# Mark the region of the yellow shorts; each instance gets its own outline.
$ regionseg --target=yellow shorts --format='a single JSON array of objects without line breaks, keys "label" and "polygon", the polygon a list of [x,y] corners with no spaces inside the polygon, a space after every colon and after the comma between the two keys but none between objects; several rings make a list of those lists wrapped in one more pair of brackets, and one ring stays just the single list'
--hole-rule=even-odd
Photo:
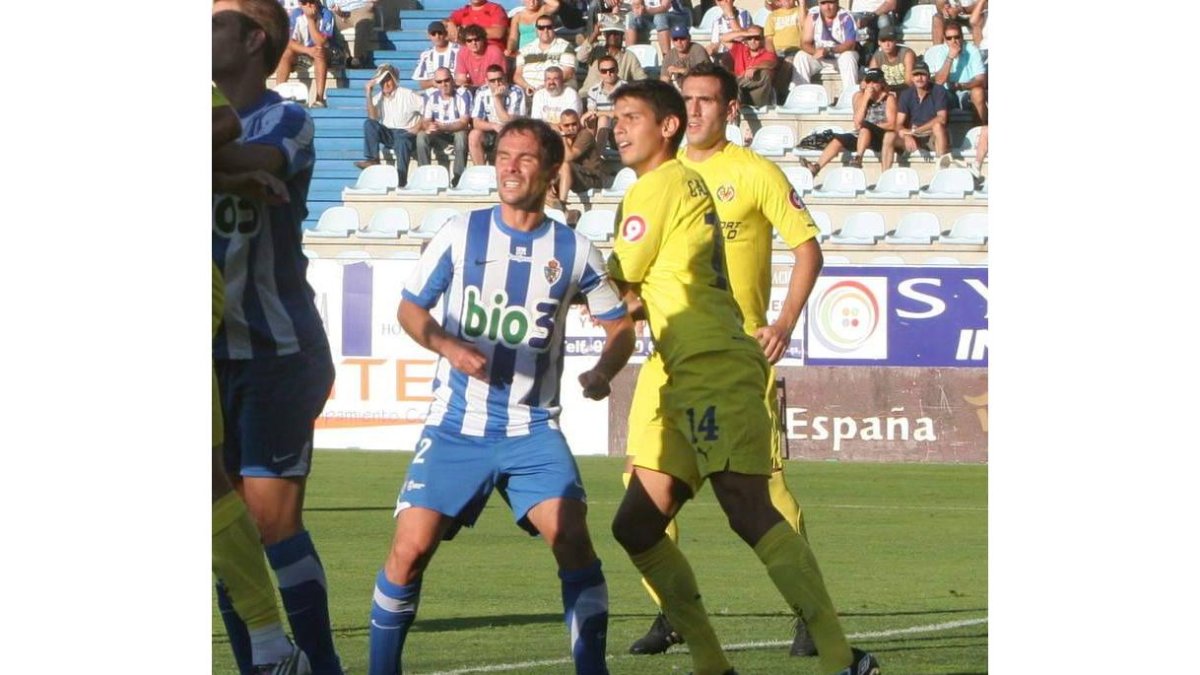
[{"label": "yellow shorts", "polygon": [[695,494],[709,474],[725,470],[754,475],[767,475],[780,466],[773,370],[761,356],[745,352],[712,352],[694,355],[683,360],[668,377],[657,354],[648,359],[641,367],[630,410],[627,454],[634,457],[633,465],[669,474],[686,483]]}]

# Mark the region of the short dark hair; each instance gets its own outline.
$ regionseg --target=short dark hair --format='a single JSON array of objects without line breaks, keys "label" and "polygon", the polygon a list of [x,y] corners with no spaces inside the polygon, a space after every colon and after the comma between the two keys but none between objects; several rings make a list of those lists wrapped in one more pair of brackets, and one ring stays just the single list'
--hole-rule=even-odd
[{"label": "short dark hair", "polygon": [[460,32],[463,40],[465,42],[467,38],[475,37],[486,41],[486,31],[479,25],[472,24],[463,27]]},{"label": "short dark hair", "polygon": [[564,162],[565,152],[560,135],[546,122],[539,119],[524,117],[520,117],[507,122],[498,133],[496,142],[498,147],[501,140],[508,135],[516,133],[528,133],[533,135],[541,148],[541,157],[543,168],[549,171],[552,167],[555,171]]},{"label": "short dark hair", "polygon": [[615,103],[624,98],[631,98],[643,101],[653,110],[656,123],[661,123],[666,117],[673,116],[679,120],[678,129],[668,142],[671,155],[675,154],[686,132],[687,114],[685,103],[680,93],[674,86],[660,80],[648,79],[624,84],[616,89],[610,96],[610,100]]},{"label": "short dark hair", "polygon": [[690,68],[684,76],[683,81],[691,77],[712,77],[718,79],[720,83],[721,94],[723,98],[722,104],[726,104],[733,100],[737,100],[739,95],[739,89],[737,78],[729,71],[720,65],[710,61],[705,61]]},{"label": "short dark hair", "polygon": [[486,73],[499,72],[507,78],[507,74],[505,68],[498,64],[492,64],[487,67],[485,71]]},{"label": "short dark hair", "polygon": [[608,54],[606,54],[597,59],[596,64],[598,68],[602,66],[603,63],[607,61],[612,62],[614,66],[618,65],[616,58]]},{"label": "short dark hair", "polygon": [[276,0],[237,0],[239,15],[242,19],[244,32],[254,29],[245,23],[247,19],[253,27],[263,30],[266,39],[262,52],[263,63],[268,74],[274,71],[290,41],[289,34],[290,21],[287,13]]}]

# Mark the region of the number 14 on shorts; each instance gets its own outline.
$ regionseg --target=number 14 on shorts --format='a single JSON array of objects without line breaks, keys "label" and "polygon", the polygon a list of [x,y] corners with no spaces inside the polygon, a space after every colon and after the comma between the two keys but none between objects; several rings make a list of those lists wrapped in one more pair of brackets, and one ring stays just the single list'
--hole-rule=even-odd
[{"label": "number 14 on shorts", "polygon": [[[687,408],[686,413],[688,418],[691,435],[691,441],[694,443],[700,440],[709,441],[714,441],[718,440],[718,436],[719,428],[716,422],[716,417],[715,406],[708,406],[700,416],[699,422],[697,425],[696,412],[696,408]],[[703,435],[698,438],[698,432]]]}]

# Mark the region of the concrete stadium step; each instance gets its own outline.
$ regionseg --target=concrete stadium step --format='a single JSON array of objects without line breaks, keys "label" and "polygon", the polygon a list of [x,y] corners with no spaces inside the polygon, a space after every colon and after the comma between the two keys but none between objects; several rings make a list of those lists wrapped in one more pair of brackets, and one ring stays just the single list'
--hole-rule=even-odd
[{"label": "concrete stadium step", "polygon": [[403,10],[400,14],[400,25],[402,29],[410,29],[419,28],[424,31],[430,22],[435,21],[441,21],[445,22],[454,10],[434,9],[420,9],[416,10]]},{"label": "concrete stadium step", "polygon": [[[333,108],[335,107],[309,109],[309,114],[315,119],[319,130],[323,123],[323,120],[343,118],[351,118],[360,119],[365,118],[365,113],[363,109],[364,100],[361,90],[359,96],[360,107],[356,110],[347,108]],[[332,92],[327,92],[327,101],[329,96]]]},{"label": "concrete stadium step", "polygon": [[[423,0],[420,3],[422,9],[430,11],[444,11],[447,16],[454,11],[462,7],[465,3],[460,0]],[[402,10],[402,16],[410,11],[412,10]],[[501,3],[508,10],[507,3]]]},{"label": "concrete stadium step", "polygon": [[344,159],[322,159],[315,161],[313,174],[314,178],[336,178],[349,179],[351,183],[356,180],[361,171],[353,163],[358,160]]},{"label": "concrete stadium step", "polygon": [[325,138],[344,137],[348,135],[361,138],[363,131],[363,122],[366,118],[365,111],[360,111],[361,115],[355,116],[320,118],[316,123],[316,138]]},{"label": "concrete stadium step", "polygon": [[361,132],[357,137],[336,137],[318,136],[314,138],[314,147],[318,157],[322,157],[332,159],[345,157],[339,155],[333,155],[328,153],[340,153],[344,151],[352,151],[361,154],[362,146]]}]

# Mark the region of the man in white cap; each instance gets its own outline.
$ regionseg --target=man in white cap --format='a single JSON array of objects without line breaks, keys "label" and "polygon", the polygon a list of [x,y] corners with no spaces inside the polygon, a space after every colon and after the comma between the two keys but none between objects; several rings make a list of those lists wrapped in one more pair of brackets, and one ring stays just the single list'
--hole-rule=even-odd
[{"label": "man in white cap", "polygon": [[[391,148],[395,154],[399,186],[406,186],[409,160],[415,148],[416,134],[420,131],[423,100],[421,96],[408,89],[399,86],[397,72],[394,66],[383,63],[365,86],[367,120],[363,124],[365,159],[354,163],[358,168],[363,169],[380,163],[379,156],[380,145]],[[378,85],[379,93],[373,92]]]}]

